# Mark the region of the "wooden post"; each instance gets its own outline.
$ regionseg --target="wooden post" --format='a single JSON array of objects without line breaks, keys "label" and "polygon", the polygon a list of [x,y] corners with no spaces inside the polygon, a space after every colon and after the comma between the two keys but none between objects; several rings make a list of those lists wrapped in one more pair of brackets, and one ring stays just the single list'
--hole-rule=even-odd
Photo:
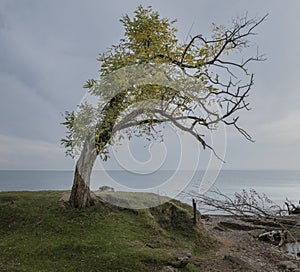
[{"label": "wooden post", "polygon": [[197,204],[195,199],[192,199],[193,207],[193,222],[195,226],[197,223]]}]

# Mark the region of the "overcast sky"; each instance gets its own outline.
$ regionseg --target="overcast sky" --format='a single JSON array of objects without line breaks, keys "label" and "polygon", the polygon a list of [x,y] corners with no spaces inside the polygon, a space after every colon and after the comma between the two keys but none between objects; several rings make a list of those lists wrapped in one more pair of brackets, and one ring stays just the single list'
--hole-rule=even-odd
[{"label": "overcast sky", "polygon": [[[242,136],[232,129],[227,129],[226,169],[300,169],[300,111],[299,107],[300,95],[299,89],[300,83],[299,63],[300,59],[300,19],[299,15],[300,1],[257,0],[253,1],[231,0],[184,1],[174,0],[153,1],[117,0],[108,1],[98,0],[41,0],[0,0],[0,169],[72,169],[74,164],[72,159],[64,157],[64,151],[60,145],[60,140],[64,135],[65,129],[60,124],[63,120],[61,113],[67,110],[74,110],[86,92],[82,87],[87,79],[98,77],[99,62],[96,61],[98,54],[119,41],[123,34],[123,29],[118,19],[127,12],[130,16],[138,4],[151,5],[164,17],[177,18],[178,36],[184,40],[192,26],[191,34],[203,33],[208,35],[212,22],[228,25],[234,17],[248,12],[249,17],[259,17],[269,13],[269,18],[256,30],[259,34],[252,41],[259,46],[260,52],[266,54],[268,61],[250,66],[255,74],[255,82],[250,99],[252,110],[242,115],[240,124],[256,139],[255,143],[247,142]],[[137,156],[144,151],[144,145],[140,143],[140,150]],[[192,153],[194,143],[188,147]],[[137,140],[135,146],[139,145]]]}]

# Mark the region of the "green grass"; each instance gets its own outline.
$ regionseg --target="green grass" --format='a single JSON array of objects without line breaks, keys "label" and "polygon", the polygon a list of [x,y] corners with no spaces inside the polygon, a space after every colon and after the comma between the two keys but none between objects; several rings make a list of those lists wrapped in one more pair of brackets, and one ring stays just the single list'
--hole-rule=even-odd
[{"label": "green grass", "polygon": [[[190,252],[196,256],[200,256],[213,246],[214,242],[201,227],[194,227],[192,223],[192,211],[190,207],[177,201],[172,201],[151,209],[135,210],[120,208],[101,202],[90,208],[83,210],[75,210],[68,206],[63,207],[58,203],[63,192],[51,191],[42,192],[16,192],[0,193],[0,271],[84,271],[123,271],[157,271],[185,253]],[[179,271],[195,271],[192,264]]]}]

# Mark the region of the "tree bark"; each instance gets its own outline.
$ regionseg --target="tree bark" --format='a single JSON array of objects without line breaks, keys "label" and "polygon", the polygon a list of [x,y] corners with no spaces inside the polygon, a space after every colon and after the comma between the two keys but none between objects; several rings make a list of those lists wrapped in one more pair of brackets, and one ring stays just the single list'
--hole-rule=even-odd
[{"label": "tree bark", "polygon": [[94,204],[94,202],[91,196],[90,189],[90,179],[92,171],[93,166],[97,156],[94,143],[93,145],[88,141],[84,142],[84,146],[79,158],[76,164],[72,189],[69,201],[72,207],[82,209],[80,208],[85,208],[90,206]]}]

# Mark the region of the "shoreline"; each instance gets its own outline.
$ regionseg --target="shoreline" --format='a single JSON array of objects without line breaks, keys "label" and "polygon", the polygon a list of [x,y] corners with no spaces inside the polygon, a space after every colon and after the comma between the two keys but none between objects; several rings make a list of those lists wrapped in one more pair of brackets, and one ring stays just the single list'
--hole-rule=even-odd
[{"label": "shoreline", "polygon": [[[233,270],[234,271],[300,271],[300,258],[287,253],[285,247],[279,247],[271,243],[260,241],[258,238],[260,234],[269,231],[274,230],[279,221],[285,222],[285,224],[291,226],[289,223],[294,223],[294,233],[296,231],[298,240],[300,237],[300,216],[285,216],[276,218],[277,222],[272,219],[264,219],[252,216],[243,218],[230,215],[203,215],[201,220],[206,229],[220,242],[221,246],[216,255],[216,262],[231,264],[240,270]],[[221,271],[231,271],[228,267]]]}]

